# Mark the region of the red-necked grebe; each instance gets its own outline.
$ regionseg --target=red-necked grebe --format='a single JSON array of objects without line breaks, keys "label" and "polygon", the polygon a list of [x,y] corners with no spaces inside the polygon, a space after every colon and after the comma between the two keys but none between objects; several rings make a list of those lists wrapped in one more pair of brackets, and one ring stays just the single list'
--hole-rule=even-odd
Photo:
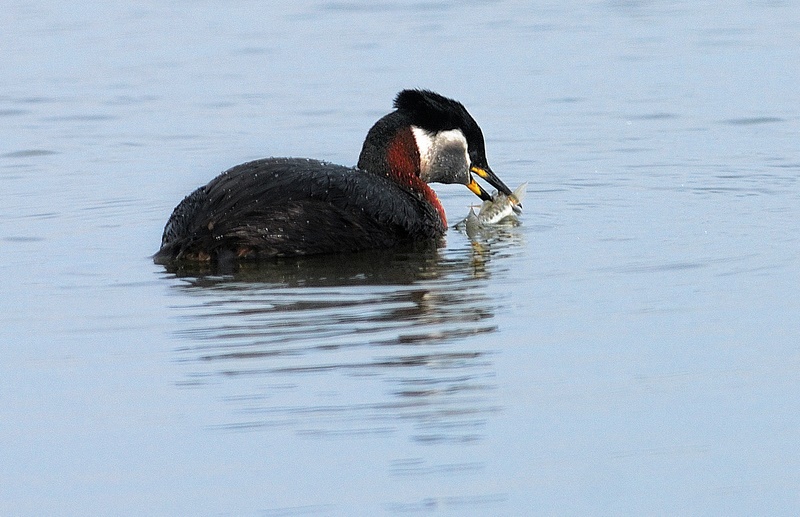
[{"label": "red-necked grebe", "polygon": [[154,258],[159,262],[181,261],[212,261],[222,259],[292,256],[343,252],[392,247],[408,242],[439,239],[448,227],[443,207],[428,182],[463,184],[484,200],[492,198],[472,177],[473,172],[507,196],[512,192],[492,171],[487,163],[483,132],[461,103],[427,90],[403,90],[395,97],[394,110],[376,122],[367,135],[356,167],[352,168],[309,159],[285,158],[267,158],[235,166],[188,195],[174,210],[164,229],[161,246]]}]

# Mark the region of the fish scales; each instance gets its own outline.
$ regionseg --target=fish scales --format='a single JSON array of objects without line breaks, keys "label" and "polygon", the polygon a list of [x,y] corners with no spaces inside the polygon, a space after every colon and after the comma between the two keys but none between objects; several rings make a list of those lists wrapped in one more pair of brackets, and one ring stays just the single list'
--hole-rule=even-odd
[{"label": "fish scales", "polygon": [[521,203],[525,195],[525,190],[527,186],[527,182],[521,185],[516,189],[509,196],[498,192],[494,193],[491,200],[484,201],[477,215],[477,222],[483,225],[490,225],[498,222],[513,214],[518,214],[522,212]]}]

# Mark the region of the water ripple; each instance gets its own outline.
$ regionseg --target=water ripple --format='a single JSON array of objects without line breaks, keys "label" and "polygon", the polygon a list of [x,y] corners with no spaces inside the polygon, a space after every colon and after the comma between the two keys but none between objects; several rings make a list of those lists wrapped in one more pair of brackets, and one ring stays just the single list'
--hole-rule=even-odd
[{"label": "water ripple", "polygon": [[7,158],[23,158],[45,156],[59,154],[55,151],[39,149],[31,149],[29,150],[23,150],[11,152],[0,155],[0,157]]},{"label": "water ripple", "polygon": [[247,267],[227,276],[187,276],[174,286],[189,304],[177,308],[186,326],[175,335],[183,344],[177,351],[179,362],[186,366],[186,378],[177,384],[192,388],[224,382],[235,392],[223,397],[231,418],[212,427],[227,431],[248,431],[268,427],[290,427],[299,437],[325,439],[364,434],[406,433],[410,440],[423,444],[471,442],[482,438],[487,417],[499,409],[491,397],[494,391],[493,352],[476,346],[471,337],[496,332],[497,326],[491,322],[498,307],[485,293],[490,246],[486,242],[480,250],[470,248],[445,256],[438,250],[403,253],[378,252],[342,257],[319,257]]},{"label": "water ripple", "polygon": [[720,122],[727,125],[742,126],[756,125],[783,122],[786,120],[782,118],[767,116],[761,117],[755,117],[741,118],[727,119]]}]

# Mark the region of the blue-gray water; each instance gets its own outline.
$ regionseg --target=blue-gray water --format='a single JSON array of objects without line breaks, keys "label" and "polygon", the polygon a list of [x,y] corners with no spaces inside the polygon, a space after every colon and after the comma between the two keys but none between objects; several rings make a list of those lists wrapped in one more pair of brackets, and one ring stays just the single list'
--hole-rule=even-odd
[{"label": "blue-gray water", "polygon": [[[251,2],[54,2],[9,0],[0,11],[0,354],[0,515],[268,515],[796,514],[800,509],[800,108],[800,8],[791,1],[417,2]],[[353,165],[369,125],[389,110],[394,93],[405,87],[427,87],[463,101],[484,129],[490,164],[512,188],[529,181],[522,223],[471,239],[452,229],[439,253],[290,261],[228,277],[176,277],[150,261],[170,211],[184,195],[232,165],[263,156],[307,156]],[[478,199],[460,186],[437,188],[453,225]]]}]

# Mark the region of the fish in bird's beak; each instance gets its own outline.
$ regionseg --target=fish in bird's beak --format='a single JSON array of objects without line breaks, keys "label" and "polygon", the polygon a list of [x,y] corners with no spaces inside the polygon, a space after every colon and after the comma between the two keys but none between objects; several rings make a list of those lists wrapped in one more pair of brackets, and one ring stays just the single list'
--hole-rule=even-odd
[{"label": "fish in bird's beak", "polygon": [[[485,180],[503,194],[507,195],[511,195],[512,191],[502,182],[488,166],[480,167],[472,164],[470,171]],[[492,200],[492,196],[489,194],[472,178],[469,184],[467,185],[469,189],[484,201]]]}]

